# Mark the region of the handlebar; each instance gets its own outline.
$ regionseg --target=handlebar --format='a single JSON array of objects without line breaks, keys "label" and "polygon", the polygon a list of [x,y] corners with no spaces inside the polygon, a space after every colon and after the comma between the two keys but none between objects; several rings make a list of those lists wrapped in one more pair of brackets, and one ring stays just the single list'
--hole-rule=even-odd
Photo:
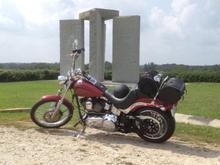
[{"label": "handlebar", "polygon": [[70,55],[70,58],[71,56],[73,61],[72,66],[73,71],[75,68],[75,62],[79,55],[80,54],[84,51],[86,50],[83,48],[79,49],[76,49],[72,50],[72,53],[68,55]]},{"label": "handlebar", "polygon": [[76,49],[72,50],[73,55],[74,54],[77,53],[78,54],[82,54],[80,53],[86,50],[83,48],[79,49]]}]

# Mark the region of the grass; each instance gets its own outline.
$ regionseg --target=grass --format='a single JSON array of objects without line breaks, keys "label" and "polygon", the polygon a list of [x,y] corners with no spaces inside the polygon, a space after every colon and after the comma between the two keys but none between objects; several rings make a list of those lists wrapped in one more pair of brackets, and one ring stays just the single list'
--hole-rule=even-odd
[{"label": "grass", "polygon": [[176,126],[176,130],[174,134],[176,136],[182,139],[182,140],[186,140],[195,142],[199,142],[214,143],[220,145],[220,129],[216,128],[209,127],[203,126],[190,125],[190,124],[177,123]]},{"label": "grass", "polygon": [[186,86],[187,90],[187,93],[186,93],[183,101],[180,101],[180,103],[178,106],[178,113],[191,114],[191,115],[202,116],[209,118],[215,118],[220,119],[220,83],[190,83]]},{"label": "grass", "polygon": [[30,118],[30,117],[29,113],[25,112],[0,112],[0,124],[8,123],[12,123],[18,121],[31,121]]},{"label": "grass", "polygon": [[51,94],[55,94],[58,88],[58,84],[57,81],[51,80],[47,81],[34,81],[5,83],[0,83],[0,109],[13,108],[24,108],[22,107],[30,108],[35,102],[39,100],[41,96]]},{"label": "grass", "polygon": [[[59,86],[56,80],[48,81],[34,81],[26,82],[4,83],[0,83],[0,109],[11,108],[20,108],[24,107],[29,108],[44,95],[55,94]],[[177,112],[180,113],[195,115],[202,116],[209,118],[215,118],[220,119],[220,90],[220,83],[189,83],[186,87],[188,92],[185,95],[184,100],[179,103]]]}]

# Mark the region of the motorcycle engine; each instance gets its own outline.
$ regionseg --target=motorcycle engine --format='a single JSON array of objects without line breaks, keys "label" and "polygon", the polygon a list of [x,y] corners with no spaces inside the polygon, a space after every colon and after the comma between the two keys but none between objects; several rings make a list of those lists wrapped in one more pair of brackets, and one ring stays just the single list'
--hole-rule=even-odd
[{"label": "motorcycle engine", "polygon": [[99,129],[111,132],[115,131],[116,129],[117,116],[108,112],[110,112],[110,106],[104,99],[98,98],[82,98],[80,101],[83,106],[87,111],[86,125],[90,127]]},{"label": "motorcycle engine", "polygon": [[117,116],[116,116],[112,114],[106,114],[102,116],[88,116],[86,119],[86,125],[90,127],[99,129],[110,132],[116,131],[116,126],[115,124],[117,120]]},{"label": "motorcycle engine", "polygon": [[98,98],[81,98],[80,101],[84,108],[85,109],[89,112],[99,112],[97,113],[103,112],[105,111],[105,107],[107,103],[106,102],[104,99]]}]

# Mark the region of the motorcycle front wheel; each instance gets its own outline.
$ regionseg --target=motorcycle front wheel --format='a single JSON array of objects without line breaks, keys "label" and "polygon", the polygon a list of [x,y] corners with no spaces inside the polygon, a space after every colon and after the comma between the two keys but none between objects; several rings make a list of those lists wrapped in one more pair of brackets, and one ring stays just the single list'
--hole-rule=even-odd
[{"label": "motorcycle front wheel", "polygon": [[58,103],[58,100],[41,100],[35,104],[32,108],[30,112],[31,120],[36,124],[41,127],[46,128],[57,128],[62,126],[69,122],[71,120],[73,113],[73,109],[68,104],[64,102],[62,103],[58,112],[55,116],[54,113],[53,113]]},{"label": "motorcycle front wheel", "polygon": [[167,140],[172,136],[175,130],[175,119],[171,114],[170,112],[166,112],[159,110],[161,109],[144,108],[139,110],[138,111],[135,115],[136,117],[136,119],[134,123],[134,127],[136,131],[136,132],[140,137],[146,141],[150,142],[159,143],[165,142]]}]

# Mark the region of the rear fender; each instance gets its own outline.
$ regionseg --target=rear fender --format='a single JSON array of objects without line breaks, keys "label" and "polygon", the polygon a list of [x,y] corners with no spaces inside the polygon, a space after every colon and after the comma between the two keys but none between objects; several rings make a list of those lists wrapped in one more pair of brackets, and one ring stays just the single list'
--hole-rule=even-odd
[{"label": "rear fender", "polygon": [[154,104],[143,102],[136,102],[130,106],[126,109],[121,109],[119,110],[126,114],[133,113],[139,110],[139,109],[146,108],[158,108],[158,109],[162,107],[157,106]]},{"label": "rear fender", "polygon": [[134,103],[130,108],[132,113],[133,112],[134,112],[140,109],[145,108],[154,108],[161,109],[162,111],[163,108],[161,106],[154,104],[142,102],[138,102]]},{"label": "rear fender", "polygon": [[131,112],[134,112],[142,108],[149,107],[147,108],[152,108],[161,109],[163,111],[170,111],[172,109],[173,105],[163,105],[160,101],[156,99],[156,100],[151,99],[153,98],[142,98],[137,100],[136,101],[136,102],[130,106]]},{"label": "rear fender", "polygon": [[[45,96],[42,96],[41,100],[46,101],[59,101],[62,97],[61,96],[53,95],[49,95]],[[71,102],[67,101],[69,100],[65,98],[64,99],[63,103],[69,107],[69,108],[73,110],[73,106]]]}]

